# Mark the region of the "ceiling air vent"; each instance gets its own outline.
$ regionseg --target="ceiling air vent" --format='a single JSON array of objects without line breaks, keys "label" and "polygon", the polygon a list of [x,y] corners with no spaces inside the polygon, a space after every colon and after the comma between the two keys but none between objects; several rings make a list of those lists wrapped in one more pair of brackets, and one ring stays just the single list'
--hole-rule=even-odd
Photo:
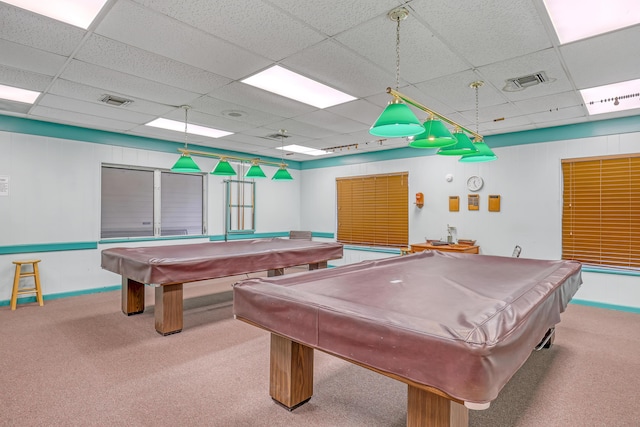
[{"label": "ceiling air vent", "polygon": [[133,102],[132,100],[119,97],[111,95],[103,95],[103,96],[100,100],[100,101],[110,105],[117,106],[125,106],[130,104]]},{"label": "ceiling air vent", "polygon": [[509,92],[513,92],[523,90],[529,87],[537,85],[541,83],[548,83],[556,79],[549,79],[544,71],[540,72],[516,78],[511,78],[506,80],[506,84],[503,90]]},{"label": "ceiling air vent", "polygon": [[275,134],[271,134],[264,136],[264,138],[276,140],[280,141],[282,139],[280,138],[286,139],[290,137],[291,136],[284,133],[273,133]]}]

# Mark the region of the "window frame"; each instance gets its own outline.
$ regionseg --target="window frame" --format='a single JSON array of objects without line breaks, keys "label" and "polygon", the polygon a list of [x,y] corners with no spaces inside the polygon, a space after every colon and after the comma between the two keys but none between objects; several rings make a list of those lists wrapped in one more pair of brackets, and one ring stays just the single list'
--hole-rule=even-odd
[{"label": "window frame", "polygon": [[[251,234],[256,232],[256,214],[255,210],[256,192],[256,186],[254,181],[239,179],[228,179],[224,180],[225,186],[225,229],[227,234]],[[233,191],[232,187],[233,183],[242,184],[243,187],[247,185],[251,186],[250,195],[250,203],[233,203],[234,199],[232,196]],[[235,212],[239,219],[242,214],[242,221],[238,220],[238,224],[243,223],[247,217],[244,212],[245,209],[250,209],[249,217],[251,222],[251,228],[232,228],[233,221],[231,220]],[[244,198],[244,187],[243,190],[243,202],[247,202]],[[238,185],[238,191],[240,191],[240,185]],[[238,194],[238,201],[240,196]]]},{"label": "window frame", "polygon": [[[167,169],[107,163],[102,163],[100,169],[100,178],[101,182],[100,187],[100,227],[99,234],[101,240],[118,239],[151,239],[174,238],[185,234],[163,234],[162,227],[162,174],[182,175],[193,176],[199,176],[202,181],[201,208],[202,221],[201,228],[201,234],[187,234],[188,237],[198,237],[207,235],[207,183],[206,174],[202,173],[183,173],[173,172]],[[129,235],[124,232],[120,233],[116,236],[104,236],[104,205],[105,201],[102,189],[103,181],[103,171],[105,168],[144,172],[149,172],[153,173],[153,185],[151,189],[152,195],[152,234],[143,236],[135,235]]]}]

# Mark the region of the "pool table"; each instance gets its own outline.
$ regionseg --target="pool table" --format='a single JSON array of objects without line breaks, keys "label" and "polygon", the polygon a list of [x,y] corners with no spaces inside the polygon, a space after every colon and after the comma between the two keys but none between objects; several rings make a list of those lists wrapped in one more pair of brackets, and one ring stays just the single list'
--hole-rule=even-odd
[{"label": "pool table", "polygon": [[557,261],[426,251],[414,254],[279,277],[247,279],[234,284],[234,317],[271,332],[270,394],[273,399],[291,410],[309,400],[313,393],[313,350],[318,349],[408,384],[407,426],[463,426],[468,424],[468,409],[486,409],[508,381],[526,361],[531,352],[560,320],[560,315],[582,283],[580,262]]},{"label": "pool table", "polygon": [[255,272],[268,271],[269,277],[283,274],[284,268],[307,264],[310,270],[326,267],[329,260],[341,258],[343,254],[343,244],[332,242],[318,242],[309,240],[272,238],[268,239],[242,240],[193,244],[137,247],[123,247],[106,249],[101,252],[101,267],[122,276],[122,310],[127,316],[142,313],[145,307],[144,284],[155,285],[155,326],[158,333],[165,335],[181,332],[183,325],[183,283],[199,281]]}]

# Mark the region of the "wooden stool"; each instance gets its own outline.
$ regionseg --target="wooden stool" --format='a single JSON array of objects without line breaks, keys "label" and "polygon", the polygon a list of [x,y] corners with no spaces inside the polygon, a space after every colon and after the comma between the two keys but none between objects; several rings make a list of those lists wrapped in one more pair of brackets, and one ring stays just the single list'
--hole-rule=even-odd
[{"label": "wooden stool", "polygon": [[[43,299],[39,276],[38,263],[42,260],[38,259],[29,259],[31,260],[12,261],[16,265],[11,302],[11,310],[16,310],[18,295],[35,293],[40,306],[43,306]],[[24,277],[34,277],[35,287],[31,288],[19,288],[20,279]],[[22,272],[22,264],[32,264],[32,271],[28,272]]]}]

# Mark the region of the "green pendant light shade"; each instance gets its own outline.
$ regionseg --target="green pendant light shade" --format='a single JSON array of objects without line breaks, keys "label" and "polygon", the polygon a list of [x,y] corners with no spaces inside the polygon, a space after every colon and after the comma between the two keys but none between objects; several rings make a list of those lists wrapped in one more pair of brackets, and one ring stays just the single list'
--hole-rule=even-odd
[{"label": "green pendant light shade", "polygon": [[195,162],[190,155],[183,153],[178,160],[171,169],[172,172],[193,173],[200,173],[201,170]]},{"label": "green pendant light shade", "polygon": [[475,153],[464,155],[459,159],[459,162],[487,162],[497,160],[497,157],[491,149],[481,139],[481,141],[473,143],[477,150],[477,152]]},{"label": "green pendant light shade", "polygon": [[449,146],[457,143],[456,139],[447,128],[441,120],[431,117],[423,123],[425,130],[424,132],[413,137],[409,137],[410,141],[408,146],[415,148],[437,148]]},{"label": "green pendant light shade", "polygon": [[214,175],[231,176],[235,176],[236,174],[235,170],[233,168],[226,159],[223,158],[222,157],[216,166],[213,171],[209,172]]},{"label": "green pendant light shade", "polygon": [[370,129],[370,134],[387,138],[404,137],[420,134],[424,131],[424,128],[410,108],[398,97],[394,97],[394,99],[390,102]]},{"label": "green pendant light shade", "polygon": [[440,148],[437,152],[438,155],[464,155],[474,153],[478,150],[475,148],[473,143],[465,133],[457,129],[453,134],[457,141],[455,145]]},{"label": "green pendant light shade", "polygon": [[280,167],[273,176],[271,180],[293,180],[293,178],[287,170],[285,165],[281,165]]},{"label": "green pendant light shade", "polygon": [[258,178],[266,178],[266,176],[264,172],[257,163],[254,163],[249,169],[245,175],[246,178],[251,178],[253,179]]}]

